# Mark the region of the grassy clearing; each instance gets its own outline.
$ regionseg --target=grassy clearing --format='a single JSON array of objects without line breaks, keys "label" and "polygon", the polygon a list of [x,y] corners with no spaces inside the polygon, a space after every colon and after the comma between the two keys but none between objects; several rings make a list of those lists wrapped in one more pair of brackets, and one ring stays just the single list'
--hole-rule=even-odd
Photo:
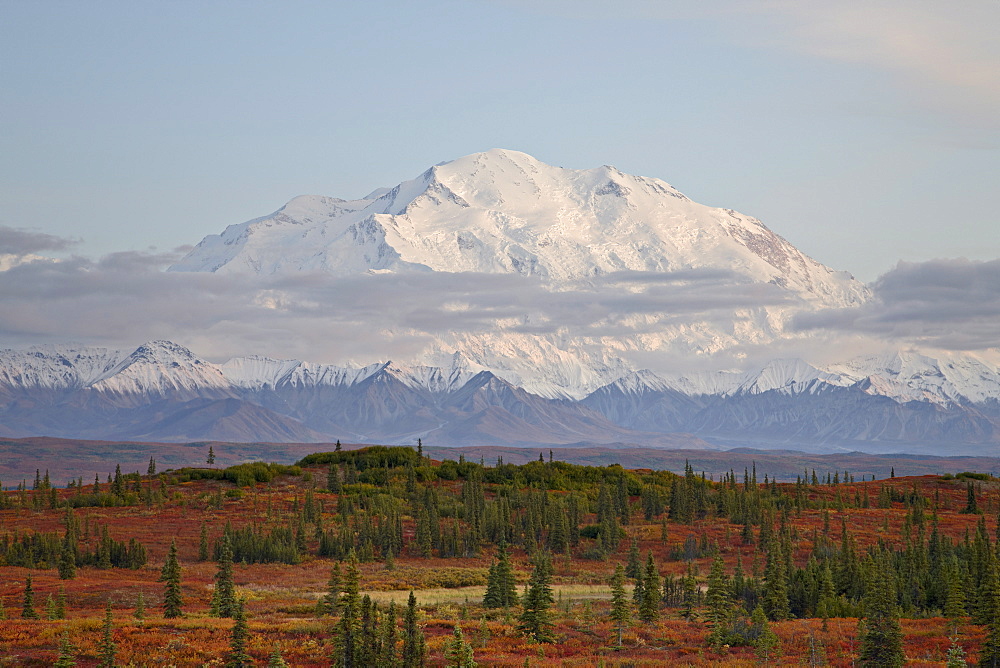
[{"label": "grassy clearing", "polygon": [[[467,586],[469,587],[424,589],[414,592],[420,606],[465,602],[480,603],[486,591],[486,586]],[[565,602],[592,600],[609,600],[611,596],[609,587],[604,585],[572,584],[557,585],[552,586],[555,599]],[[361,595],[368,594],[376,603],[385,604],[394,601],[399,605],[406,605],[410,590],[398,590],[396,591],[363,591]]]}]

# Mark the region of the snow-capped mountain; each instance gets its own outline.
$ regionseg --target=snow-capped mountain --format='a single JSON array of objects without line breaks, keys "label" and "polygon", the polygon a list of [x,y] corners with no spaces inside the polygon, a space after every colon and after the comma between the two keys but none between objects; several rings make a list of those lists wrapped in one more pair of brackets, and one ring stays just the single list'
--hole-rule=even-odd
[{"label": "snow-capped mountain", "polygon": [[845,272],[836,272],[808,257],[754,218],[729,210],[697,204],[660,179],[628,175],[608,165],[583,171],[553,167],[518,151],[494,149],[432,167],[416,178],[352,202],[324,196],[299,196],[271,215],[228,227],[222,234],[208,236],[170,270],[268,274],[291,271],[320,270],[340,275],[369,271],[423,271],[509,273],[541,276],[557,284],[623,271],[664,272],[706,267],[725,267],[753,281],[778,285],[819,306],[848,306],[867,300],[867,289]]},{"label": "snow-capped mountain", "polygon": [[523,318],[500,320],[489,329],[421,332],[424,348],[397,362],[412,366],[446,367],[457,353],[474,369],[488,369],[503,379],[546,397],[577,399],[635,369],[629,359],[637,355],[711,354],[745,344],[764,345],[782,335],[785,322],[796,310],[853,306],[870,299],[868,289],[845,272],[835,271],[806,256],[754,218],[730,210],[697,204],[660,179],[629,175],[609,166],[580,171],[551,166],[521,152],[493,149],[434,166],[415,178],[356,201],[319,196],[299,196],[271,215],[226,228],[221,234],[208,236],[169,270],[209,272],[275,277],[302,272],[323,272],[336,276],[410,272],[508,274],[533,277],[553,292],[599,287],[627,301],[644,288],[687,271],[715,271],[737,286],[758,286],[769,298],[729,306],[729,316],[697,314],[679,319],[668,306],[615,315],[600,323],[615,331],[613,340],[588,326],[561,328],[557,333],[537,331]]}]

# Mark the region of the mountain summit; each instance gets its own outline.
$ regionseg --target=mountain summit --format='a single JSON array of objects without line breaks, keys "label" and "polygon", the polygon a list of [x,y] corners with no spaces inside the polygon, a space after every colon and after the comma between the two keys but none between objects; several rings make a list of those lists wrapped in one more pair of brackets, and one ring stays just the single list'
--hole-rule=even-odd
[{"label": "mountain summit", "polygon": [[669,272],[705,268],[729,270],[752,282],[769,283],[791,292],[812,306],[843,307],[867,300],[867,289],[845,272],[837,272],[808,257],[756,219],[730,210],[697,204],[662,180],[626,174],[609,165],[581,171],[550,166],[522,152],[495,149],[440,164],[390,189],[378,189],[363,200],[346,200],[321,196],[298,196],[273,214],[226,228],[221,234],[208,236],[170,270],[264,274],[321,270],[337,275],[384,271],[417,271],[506,273],[539,277],[555,285],[619,272]]},{"label": "mountain summit", "polygon": [[[802,310],[852,307],[870,299],[869,289],[845,272],[835,271],[808,257],[756,219],[731,210],[699,205],[660,179],[628,175],[608,165],[581,171],[550,166],[522,152],[494,149],[433,166],[415,178],[354,201],[321,196],[298,196],[273,214],[228,227],[220,234],[206,237],[170,271],[211,272],[280,279],[304,272],[337,278],[411,275],[445,284],[454,276],[457,291],[469,290],[470,276],[520,278],[535,300],[512,288],[503,315],[492,322],[415,331],[412,318],[389,335],[422,342],[398,363],[449,368],[456,353],[473,369],[487,369],[509,382],[548,398],[580,398],[626,374],[673,355],[705,357],[744,346],[762,347],[783,336],[791,315]],[[490,301],[476,313],[499,312]]]}]

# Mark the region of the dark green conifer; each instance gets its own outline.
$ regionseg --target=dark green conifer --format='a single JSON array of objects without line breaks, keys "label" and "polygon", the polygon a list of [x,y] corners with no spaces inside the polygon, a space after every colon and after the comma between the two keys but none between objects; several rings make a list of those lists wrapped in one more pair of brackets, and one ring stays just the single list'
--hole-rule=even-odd
[{"label": "dark green conifer", "polygon": [[976,514],[980,512],[979,510],[977,496],[974,484],[971,482],[967,482],[967,502],[965,507],[961,512],[964,514]]},{"label": "dark green conifer", "polygon": [[502,546],[498,553],[498,561],[491,565],[489,572],[486,592],[483,601],[484,608],[508,608],[517,604],[516,581],[515,575],[509,560],[509,556],[506,547]]},{"label": "dark green conifer", "polygon": [[340,599],[340,619],[337,626],[336,646],[334,660],[334,664],[343,668],[354,668],[361,665],[359,661],[360,607],[359,587],[360,581],[360,573],[356,559],[352,559],[348,566],[343,585],[343,593]]},{"label": "dark green conifer", "polygon": [[182,616],[181,606],[183,602],[180,583],[181,573],[177,552],[176,540],[174,538],[171,543],[167,558],[162,569],[160,579],[164,584],[163,609],[165,618],[177,618]]},{"label": "dark green conifer", "polygon": [[327,584],[327,593],[321,598],[317,607],[318,614],[335,616],[338,612],[339,608],[341,589],[341,571],[339,563],[334,563]]},{"label": "dark green conifer", "polygon": [[402,668],[422,668],[425,664],[426,647],[423,633],[417,623],[417,615],[416,598],[411,590],[408,600],[407,608],[404,617],[404,633],[402,655]]},{"label": "dark green conifer", "polygon": [[780,640],[770,627],[767,616],[762,606],[757,606],[754,610],[751,617],[753,642],[754,651],[760,661],[765,664],[777,656],[780,651]]},{"label": "dark green conifer", "polygon": [[397,650],[398,633],[397,628],[397,614],[395,601],[390,601],[389,607],[380,620],[379,633],[379,647],[378,666],[388,668],[397,668],[399,664],[399,658]]},{"label": "dark green conifer", "polygon": [[29,572],[26,576],[23,598],[22,614],[21,615],[22,619],[38,619],[39,615],[34,608],[34,599],[33,584],[31,575]]},{"label": "dark green conifer", "polygon": [[880,556],[867,562],[868,575],[862,602],[864,615],[860,646],[859,665],[875,668],[893,668],[904,665],[904,657],[895,578],[887,557]]},{"label": "dark green conifer", "polygon": [[67,531],[67,535],[63,540],[59,558],[57,564],[57,568],[58,574],[61,579],[73,579],[76,574],[76,559],[75,552],[71,544],[71,537]]},{"label": "dark green conifer", "polygon": [[215,585],[211,605],[211,614],[223,618],[231,618],[235,614],[236,602],[234,576],[233,553],[229,534],[223,534],[219,551],[218,570],[215,576]]},{"label": "dark green conifer", "polygon": [[529,580],[527,594],[522,602],[523,610],[519,620],[519,630],[524,634],[532,637],[538,642],[554,642],[552,631],[554,624],[551,618],[550,609],[554,602],[551,584],[552,569],[550,556],[545,552],[540,551],[534,557],[534,568]]},{"label": "dark green conifer", "polygon": [[250,634],[245,612],[245,601],[241,598],[236,600],[235,607],[233,614],[234,624],[231,633],[229,657],[225,665],[226,668],[245,668],[253,665],[253,661],[247,650],[247,646]]},{"label": "dark green conifer", "polygon": [[52,664],[53,668],[70,668],[76,665],[75,657],[76,649],[72,644],[69,637],[68,631],[64,631],[60,636],[59,643],[59,653],[55,662]]},{"label": "dark green conifer", "polygon": [[98,645],[99,668],[113,668],[117,652],[117,646],[113,639],[113,616],[110,598],[106,603],[106,608],[102,628],[102,638]]},{"label": "dark green conifer", "polygon": [[655,622],[659,617],[659,606],[661,598],[660,578],[654,562],[652,551],[647,554],[647,561],[643,578],[643,584],[642,599],[639,605],[638,618],[644,622],[649,623]]},{"label": "dark green conifer", "polygon": [[790,604],[788,594],[788,581],[787,570],[780,545],[775,539],[771,544],[767,554],[767,560],[765,568],[765,579],[763,597],[763,607],[769,619],[777,621],[788,619],[790,615]]},{"label": "dark green conifer", "polygon": [[617,647],[622,647],[622,636],[624,627],[629,623],[631,614],[630,606],[624,586],[625,578],[625,573],[620,563],[616,567],[616,568],[611,580],[611,586],[612,600],[610,613],[610,617],[615,623],[617,634]]},{"label": "dark green conifer", "polygon": [[142,591],[140,591],[137,596],[135,609],[133,613],[133,618],[140,622],[144,621],[146,612],[145,605],[144,595]]},{"label": "dark green conifer", "polygon": [[729,643],[730,624],[732,620],[733,604],[733,594],[730,582],[724,571],[724,563],[720,554],[714,558],[708,581],[708,586],[706,598],[707,609],[706,620],[710,626],[709,644],[717,648]]},{"label": "dark green conifer", "polygon": [[268,659],[267,668],[288,668],[288,665],[283,658],[280,647],[276,643]]},{"label": "dark green conifer", "polygon": [[460,625],[456,623],[454,627],[453,634],[445,649],[446,668],[477,668],[478,664],[474,661],[474,652],[471,644],[465,641]]},{"label": "dark green conifer", "polygon": [[1000,567],[994,558],[986,578],[986,583],[982,590],[985,599],[982,606],[987,615],[986,632],[986,638],[980,650],[979,665],[991,668],[1000,668]]},{"label": "dark green conifer", "polygon": [[55,601],[55,619],[66,619],[67,609],[67,605],[65,591],[64,587],[60,585]]}]

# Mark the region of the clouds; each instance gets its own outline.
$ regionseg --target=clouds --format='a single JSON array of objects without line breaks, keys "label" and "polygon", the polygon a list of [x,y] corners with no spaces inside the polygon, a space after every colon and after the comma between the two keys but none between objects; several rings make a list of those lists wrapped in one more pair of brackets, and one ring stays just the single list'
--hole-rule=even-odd
[{"label": "clouds", "polygon": [[871,335],[943,349],[972,351],[1000,347],[1000,260],[974,261],[963,259],[940,259],[919,263],[902,262],[871,284],[876,299],[863,307],[799,314],[792,324],[800,330],[833,330]]},{"label": "clouds", "polygon": [[416,355],[433,341],[502,330],[529,336],[617,337],[659,332],[672,325],[701,322],[726,329],[743,313],[767,306],[789,306],[789,296],[773,285],[751,284],[727,271],[688,271],[664,276],[626,272],[609,275],[556,292],[539,280],[515,275],[431,272],[337,277],[313,272],[270,278],[162,271],[175,258],[170,254],[112,253],[97,261],[76,257],[58,262],[29,262],[0,273],[0,339],[7,345],[74,341],[124,348],[150,339],[171,338],[215,359],[254,353],[332,362],[373,360]]},{"label": "clouds", "polygon": [[26,256],[43,252],[62,251],[67,250],[79,243],[79,241],[49,234],[26,229],[0,225],[0,255]]},{"label": "clouds", "polygon": [[[640,366],[664,370],[686,364],[716,369],[781,357],[834,361],[854,356],[865,346],[890,344],[973,351],[1000,347],[1000,260],[981,262],[958,259],[899,264],[872,284],[873,300],[858,308],[809,311],[793,295],[772,284],[753,283],[726,269],[695,269],[672,272],[614,272],[556,290],[538,278],[506,274],[426,272],[370,274],[338,277],[323,273],[300,273],[269,277],[163,271],[178,254],[131,252],[113,253],[96,260],[74,256],[63,260],[31,259],[0,272],[0,345],[77,342],[124,349],[152,339],[172,339],[215,361],[248,353],[332,363],[422,359],[429,350],[449,353],[468,341],[502,331],[512,336],[545,339],[552,350],[586,350],[596,358],[618,355]],[[7,249],[25,252],[68,248],[72,241],[20,231],[7,237]],[[793,314],[783,336],[780,330],[781,312]]]}]

